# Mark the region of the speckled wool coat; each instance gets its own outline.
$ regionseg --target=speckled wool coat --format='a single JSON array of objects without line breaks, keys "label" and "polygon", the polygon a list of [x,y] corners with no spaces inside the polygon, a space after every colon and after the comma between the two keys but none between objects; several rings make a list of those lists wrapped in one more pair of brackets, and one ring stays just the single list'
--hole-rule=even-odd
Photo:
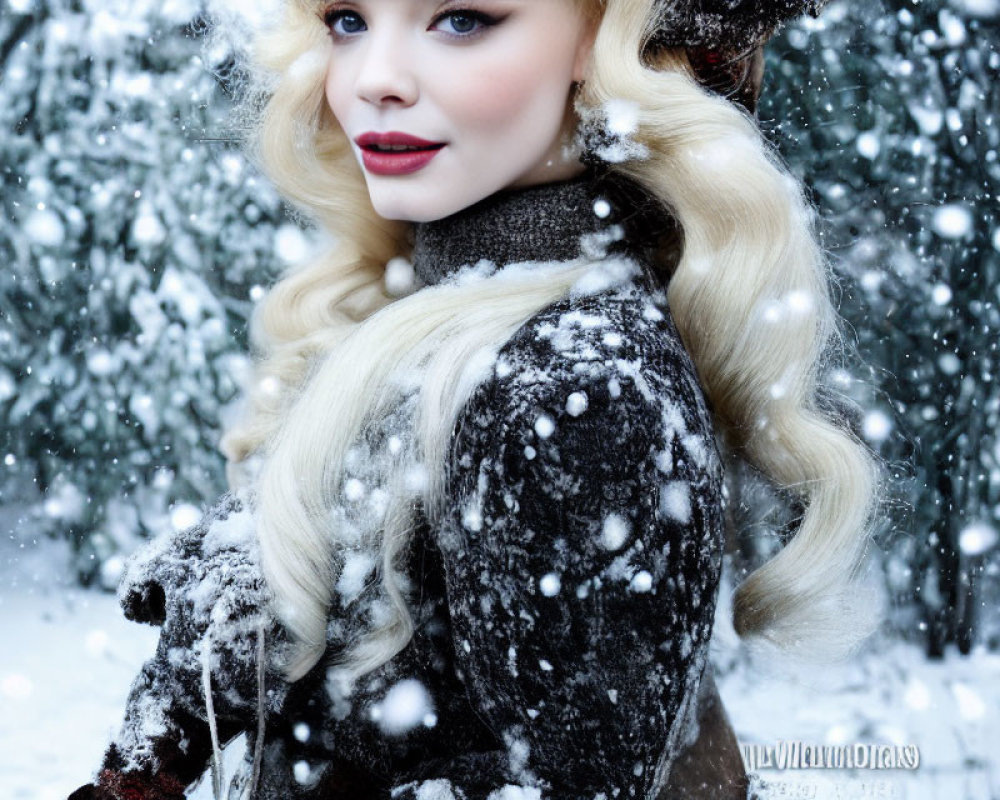
[{"label": "speckled wool coat", "polygon": [[[417,226],[414,269],[425,284],[452,279],[463,266],[485,257],[501,268],[518,261],[567,259],[603,240],[610,256],[632,265],[624,278],[599,291],[558,301],[533,316],[501,347],[491,375],[476,389],[460,415],[449,460],[446,512],[433,526],[421,514],[409,558],[416,634],[405,650],[347,692],[322,665],[290,687],[268,672],[258,696],[254,666],[257,635],[278,643],[281,636],[262,609],[266,599],[257,571],[249,516],[239,499],[228,496],[200,525],[147,554],[132,568],[121,595],[132,616],[165,623],[159,650],[134,687],[123,731],[108,753],[95,796],[125,796],[127,785],[154,786],[165,798],[203,770],[211,750],[203,694],[210,679],[216,722],[223,740],[243,730],[260,756],[260,798],[455,800],[655,798],[684,737],[711,636],[722,553],[722,472],[708,408],[692,365],[649,270],[649,248],[671,225],[634,187],[587,173],[580,179],[500,193],[446,220]],[[385,724],[389,693],[414,698],[421,718],[395,729]],[[357,621],[332,619],[339,640]],[[263,713],[263,737],[258,736],[258,707]],[[211,633],[221,620],[228,635]],[[143,724],[154,708],[156,725]]]}]

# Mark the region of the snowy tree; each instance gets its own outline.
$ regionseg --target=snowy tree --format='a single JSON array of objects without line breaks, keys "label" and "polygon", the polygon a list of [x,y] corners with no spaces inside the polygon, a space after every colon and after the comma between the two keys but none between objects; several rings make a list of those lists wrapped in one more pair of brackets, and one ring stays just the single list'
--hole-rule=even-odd
[{"label": "snowy tree", "polygon": [[992,0],[956,0],[950,3],[890,0],[881,2],[833,2],[819,19],[789,27],[768,52],[769,82],[761,109],[762,125],[808,185],[827,224],[825,245],[832,253],[842,293],[842,309],[866,367],[836,371],[831,379],[866,409],[860,431],[887,461],[894,494],[887,506],[895,526],[884,539],[888,585],[900,605],[894,615],[896,626],[917,636],[926,635],[930,654],[939,654],[946,643],[955,641],[964,653],[978,637],[996,644],[1000,629],[975,630],[991,622],[976,611],[998,601],[996,527],[1000,511],[1000,443],[997,437],[998,389],[996,384],[1000,229],[997,208],[1000,93],[1000,4]]},{"label": "snowy tree", "polygon": [[112,551],[132,548],[134,539],[193,519],[196,504],[213,500],[224,488],[221,456],[214,450],[223,416],[238,393],[237,381],[245,369],[245,324],[252,298],[275,271],[276,238],[294,251],[298,229],[283,222],[280,202],[268,185],[256,178],[226,135],[227,98],[207,62],[196,3],[180,0],[157,3],[146,0],[7,0],[0,8],[0,67],[3,77],[2,197],[3,221],[0,231],[0,417],[3,429],[0,498],[6,504],[33,498],[26,512],[32,527],[72,537],[79,549],[81,574],[89,579]]}]

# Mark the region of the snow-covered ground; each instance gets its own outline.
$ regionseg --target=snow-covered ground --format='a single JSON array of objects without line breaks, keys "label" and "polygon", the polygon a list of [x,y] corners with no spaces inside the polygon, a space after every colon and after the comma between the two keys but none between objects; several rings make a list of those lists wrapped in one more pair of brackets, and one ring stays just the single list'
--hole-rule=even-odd
[{"label": "snow-covered ground", "polygon": [[[768,798],[887,798],[913,800],[997,800],[1000,796],[1000,656],[979,651],[966,658],[950,652],[942,662],[928,662],[914,646],[885,642],[847,665],[792,676],[750,667],[734,656],[731,634],[721,625],[716,650],[721,662],[738,664],[719,679],[720,690],[742,743],[759,745],[800,740],[805,744],[850,744],[865,742],[918,746],[921,765],[914,771],[759,770],[760,777],[770,785]],[[112,594],[72,587],[65,577],[66,552],[60,544],[20,542],[5,532],[0,545],[0,797],[6,800],[60,800],[89,779],[117,723],[133,676],[155,647],[156,630],[124,621]],[[195,796],[208,798],[208,787],[203,784]]]},{"label": "snow-covered ground", "polygon": [[1000,655],[979,648],[966,658],[950,647],[944,659],[930,662],[919,647],[896,641],[874,641],[855,659],[833,667],[800,669],[750,667],[734,650],[738,639],[720,617],[713,646],[722,663],[736,666],[718,677],[719,689],[742,745],[775,745],[797,741],[805,745],[845,745],[862,743],[917,747],[919,766],[914,770],[758,769],[758,774],[770,789],[761,796],[770,798],[933,800],[1000,800]]}]

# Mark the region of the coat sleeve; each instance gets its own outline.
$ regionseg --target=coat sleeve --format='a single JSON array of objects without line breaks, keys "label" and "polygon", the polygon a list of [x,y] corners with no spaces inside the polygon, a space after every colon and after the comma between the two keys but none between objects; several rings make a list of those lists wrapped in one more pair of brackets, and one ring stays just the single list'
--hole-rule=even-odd
[{"label": "coat sleeve", "polygon": [[[694,379],[684,373],[658,383],[652,376],[607,369],[580,380],[495,380],[483,386],[463,415],[456,441],[453,505],[437,537],[444,558],[457,668],[473,707],[507,749],[491,755],[479,754],[474,772],[459,757],[453,769],[442,762],[424,780],[446,781],[455,798],[483,798],[510,783],[532,792],[521,796],[558,800],[651,796],[681,726],[676,724],[698,685],[710,638],[721,559],[721,473],[701,395]],[[421,783],[413,781],[406,790],[415,794]]]}]

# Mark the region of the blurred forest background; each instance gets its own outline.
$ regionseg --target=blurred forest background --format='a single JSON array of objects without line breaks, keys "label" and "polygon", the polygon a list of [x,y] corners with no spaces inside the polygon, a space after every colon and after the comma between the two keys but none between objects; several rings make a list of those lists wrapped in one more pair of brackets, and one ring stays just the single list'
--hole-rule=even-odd
[{"label": "blurred forest background", "polygon": [[[225,488],[222,457],[215,448],[222,424],[234,412],[247,366],[245,325],[253,303],[284,266],[305,254],[310,238],[241,155],[228,122],[233,62],[224,47],[205,44],[202,3],[189,0],[0,0],[0,206],[0,503],[15,539],[68,538],[80,582],[115,588],[124,557],[144,538],[191,523]],[[833,0],[818,20],[804,20],[786,28],[769,46],[760,125],[808,187],[821,216],[848,340],[859,353],[833,365],[827,378],[856,408],[858,429],[889,465],[885,523],[879,533],[878,561],[892,605],[890,631],[937,656],[947,647],[1000,646],[1000,472],[998,338],[1000,327],[1000,162],[1000,0]],[[752,501],[742,514],[753,522],[737,556],[745,568],[780,542],[784,520]]]}]

